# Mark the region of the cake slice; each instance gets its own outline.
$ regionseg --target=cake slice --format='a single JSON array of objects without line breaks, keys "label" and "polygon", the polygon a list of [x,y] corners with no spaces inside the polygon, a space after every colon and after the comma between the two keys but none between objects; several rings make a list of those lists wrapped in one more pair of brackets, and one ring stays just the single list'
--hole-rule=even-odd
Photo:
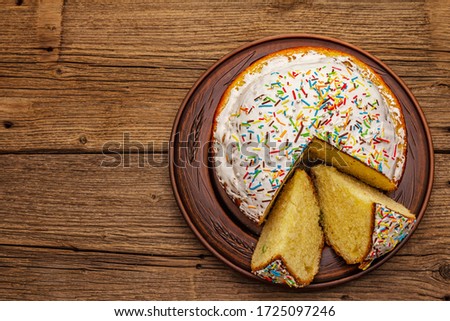
[{"label": "cake slice", "polygon": [[359,263],[362,270],[368,268],[373,260],[391,251],[398,243],[402,241],[412,228],[415,222],[415,216],[408,209],[377,190],[343,173],[339,172],[336,168],[323,165],[319,165],[311,169],[315,185],[317,189],[322,216],[321,221],[327,243],[349,264]]},{"label": "cake slice", "polygon": [[314,137],[308,146],[305,157],[308,157],[309,160],[321,160],[328,164],[337,168],[341,171],[351,175],[376,188],[386,191],[394,191],[397,187],[397,182],[389,178],[381,172],[369,166],[357,159],[357,157],[351,156],[341,151],[327,142],[319,138]]},{"label": "cake slice", "polygon": [[302,169],[296,169],[292,176],[285,184],[280,192],[274,205],[271,209],[253,254],[251,265],[253,273],[272,282],[286,284],[293,287],[301,287],[309,284],[318,272],[322,249],[324,244],[323,233],[319,223],[320,210],[312,181],[308,175]]}]

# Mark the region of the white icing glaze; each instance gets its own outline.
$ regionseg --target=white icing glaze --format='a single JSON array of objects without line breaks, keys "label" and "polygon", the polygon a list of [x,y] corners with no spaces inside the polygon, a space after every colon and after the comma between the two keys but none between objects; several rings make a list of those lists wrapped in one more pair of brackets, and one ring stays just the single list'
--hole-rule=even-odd
[{"label": "white icing glaze", "polygon": [[372,235],[372,247],[364,261],[359,267],[364,270],[368,268],[374,260],[393,250],[411,231],[416,221],[414,216],[409,217],[396,212],[380,204],[375,204],[374,223],[374,227]]},{"label": "white icing glaze", "polygon": [[311,50],[304,52],[300,50],[288,55],[276,55],[267,59],[258,69],[250,68],[243,72],[243,77],[229,88],[229,96],[216,119],[216,128],[213,134],[216,150],[215,158],[217,175],[229,196],[239,204],[241,211],[254,221],[259,222],[287,174],[314,136],[329,142],[333,146],[381,172],[390,180],[398,181],[402,175],[405,158],[402,146],[406,144],[401,114],[395,100],[384,88],[378,87],[371,81],[377,77],[369,70],[354,63],[355,58],[344,55],[328,55]]},{"label": "white icing glaze", "polygon": [[257,276],[273,283],[286,284],[291,287],[300,287],[300,286],[295,279],[289,272],[286,267],[283,263],[282,260],[278,259],[270,263],[263,269],[252,272]]}]

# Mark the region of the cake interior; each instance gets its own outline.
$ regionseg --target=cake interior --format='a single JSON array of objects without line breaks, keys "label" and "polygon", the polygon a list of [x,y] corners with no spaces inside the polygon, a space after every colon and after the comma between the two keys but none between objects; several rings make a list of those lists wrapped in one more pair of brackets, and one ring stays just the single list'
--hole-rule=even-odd
[{"label": "cake interior", "polygon": [[269,218],[265,224],[253,255],[251,264],[253,272],[262,269],[275,260],[280,258],[289,272],[296,280],[299,285],[306,285],[310,283],[318,271],[323,244],[323,233],[319,223],[320,210],[312,182],[306,172],[300,169],[296,169],[292,176],[284,185],[278,196],[276,201],[271,210]]},{"label": "cake interior", "polygon": [[371,248],[372,242],[372,235],[374,223],[374,211],[376,202],[386,207],[407,217],[414,217],[407,208],[388,197],[377,190],[363,183],[352,177],[339,172],[336,168],[322,165],[311,168],[311,172],[313,176],[315,185],[317,189],[322,217],[321,221],[327,241],[339,255],[341,255],[348,264],[361,263],[366,257]]},{"label": "cake interior", "polygon": [[314,137],[308,147],[304,157],[308,157],[309,160],[319,159],[330,165],[331,165],[346,173],[355,177],[372,186],[385,191],[392,191],[396,189],[396,184],[380,172],[364,164],[364,163],[349,155],[340,151],[336,148],[324,141],[316,137]]}]

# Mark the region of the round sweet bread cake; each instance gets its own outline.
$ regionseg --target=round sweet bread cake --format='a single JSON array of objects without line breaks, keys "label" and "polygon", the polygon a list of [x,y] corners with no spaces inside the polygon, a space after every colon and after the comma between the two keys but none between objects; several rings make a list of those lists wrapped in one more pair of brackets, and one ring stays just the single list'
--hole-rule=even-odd
[{"label": "round sweet bread cake", "polygon": [[214,160],[217,177],[227,193],[245,215],[258,224],[262,223],[278,191],[296,163],[314,141],[329,147],[327,159],[342,155],[344,162],[341,169],[380,189],[395,190],[403,173],[406,157],[406,130],[400,105],[389,88],[375,71],[353,56],[339,51],[316,47],[300,47],[279,51],[259,59],[238,75],[224,93],[216,111],[212,137],[215,148]]}]

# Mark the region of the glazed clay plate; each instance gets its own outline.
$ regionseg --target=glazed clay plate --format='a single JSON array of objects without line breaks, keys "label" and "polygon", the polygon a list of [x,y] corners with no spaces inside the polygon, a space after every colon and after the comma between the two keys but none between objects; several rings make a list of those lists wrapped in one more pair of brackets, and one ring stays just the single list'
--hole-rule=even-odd
[{"label": "glazed clay plate", "polygon": [[408,148],[406,168],[398,190],[389,195],[393,198],[403,204],[417,215],[417,222],[412,231],[403,242],[391,252],[376,261],[365,271],[358,269],[357,265],[348,265],[327,246],[324,247],[319,272],[312,283],[306,288],[323,288],[343,283],[354,279],[379,267],[397,252],[413,234],[423,216],[430,196],[433,178],[434,162],[430,132],[423,114],[417,102],[405,84],[385,65],[369,54],[349,44],[333,39],[308,35],[289,35],[266,38],[246,45],[225,56],[210,68],[194,85],[187,95],[181,106],[174,123],[171,139],[170,157],[170,169],[171,181],[175,197],[182,213],[190,227],[203,244],[215,255],[234,270],[263,282],[267,282],[251,274],[250,261],[261,229],[246,218],[226,194],[219,184],[213,168],[210,166],[212,162],[210,141],[213,121],[216,108],[224,92],[236,76],[252,63],[264,56],[283,49],[304,46],[316,46],[339,50],[351,54],[373,68],[383,79],[397,97],[402,107],[407,129]]}]

